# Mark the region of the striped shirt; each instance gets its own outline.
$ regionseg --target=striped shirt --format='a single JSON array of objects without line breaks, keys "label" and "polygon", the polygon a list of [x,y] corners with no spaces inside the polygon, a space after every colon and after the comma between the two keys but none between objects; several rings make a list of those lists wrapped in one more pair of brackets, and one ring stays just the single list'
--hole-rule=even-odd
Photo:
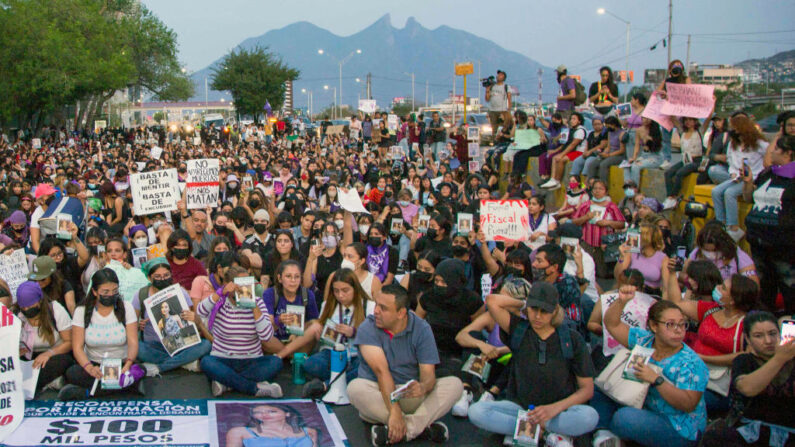
[{"label": "striped shirt", "polygon": [[[261,298],[256,298],[256,304],[262,313],[259,319],[255,320],[252,309],[245,309],[232,305],[227,299],[218,311],[211,331],[214,338],[212,345],[211,355],[226,358],[251,358],[263,356],[261,341],[267,341],[272,337],[273,331],[268,310]],[[208,318],[215,304],[209,296],[198,305],[197,312],[202,318]]]},{"label": "striped shirt", "polygon": [[[592,204],[602,206],[606,208],[605,215],[603,219],[613,221],[625,222],[623,215],[615,203],[609,201],[598,203],[589,200],[579,205],[572,216],[572,218],[579,218],[590,212],[590,208]],[[583,225],[583,233],[582,240],[593,247],[601,247],[601,237],[608,234],[615,232],[613,228],[609,226],[600,227],[587,221]]]}]

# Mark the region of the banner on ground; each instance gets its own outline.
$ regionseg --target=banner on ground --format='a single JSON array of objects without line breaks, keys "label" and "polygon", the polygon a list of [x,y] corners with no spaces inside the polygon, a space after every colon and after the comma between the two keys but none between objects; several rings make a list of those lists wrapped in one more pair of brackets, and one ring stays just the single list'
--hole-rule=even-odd
[{"label": "banner on ground", "polygon": [[370,99],[363,99],[359,101],[358,109],[365,113],[375,113],[377,105],[376,104],[376,100]]},{"label": "banner on ground", "polygon": [[670,117],[662,112],[662,107],[664,106],[665,100],[660,97],[655,91],[650,96],[648,101],[642,113],[642,117],[645,117],[654,121],[661,125],[664,128],[670,132],[673,128],[673,123]]},{"label": "banner on ground", "polygon": [[187,160],[186,199],[186,203],[187,209],[205,209],[208,207],[217,207],[219,194],[219,159],[205,159]]},{"label": "banner on ground", "polygon": [[480,200],[480,224],[487,241],[526,241],[530,231],[528,205],[526,200]]},{"label": "banner on ground", "polygon": [[177,169],[168,169],[142,173],[130,174],[130,183],[132,190],[134,209],[134,213],[138,216],[176,210],[179,196]]},{"label": "banner on ground", "polygon": [[660,111],[665,115],[681,117],[690,117],[702,119],[709,117],[712,112],[714,104],[714,86],[702,84],[681,84],[666,82],[666,99]]},{"label": "banner on ground", "polygon": [[22,422],[25,409],[25,402],[23,390],[23,377],[19,354],[19,350],[21,326],[21,321],[13,315],[10,309],[0,303],[0,442],[6,441]]},{"label": "banner on ground", "polygon": [[174,284],[143,300],[146,313],[166,351],[171,356],[182,350],[201,343],[198,329],[194,323],[182,319],[180,315],[183,311],[190,309],[185,301],[180,284]]},{"label": "banner on ground", "polygon": [[[29,447],[47,445],[77,445],[89,447],[120,445],[166,445],[174,447],[228,447],[227,441],[231,440],[241,446],[244,440],[254,437],[247,428],[260,412],[281,411],[296,421],[297,428],[309,438],[307,444],[322,447],[343,447],[348,442],[337,418],[325,404],[306,400],[245,400],[241,401],[207,400],[176,400],[91,401],[63,402],[51,401],[29,401],[24,411],[25,417],[20,427],[5,439],[4,445],[10,447]],[[283,439],[275,434],[267,437],[274,445]],[[292,436],[282,440],[296,442],[299,436]]]},{"label": "banner on ground", "polygon": [[17,249],[9,255],[0,255],[0,278],[3,278],[9,286],[13,302],[16,302],[16,291],[21,284],[26,281],[29,273],[29,269],[23,249]]}]

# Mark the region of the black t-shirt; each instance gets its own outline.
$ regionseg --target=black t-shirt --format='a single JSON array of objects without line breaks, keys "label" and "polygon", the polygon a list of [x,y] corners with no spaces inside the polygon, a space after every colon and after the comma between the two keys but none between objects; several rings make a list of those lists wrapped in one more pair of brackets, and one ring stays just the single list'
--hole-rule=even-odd
[{"label": "black t-shirt", "polygon": [[606,140],[608,136],[608,132],[604,131],[598,133],[594,131],[591,131],[587,138],[587,145],[588,151],[598,146],[602,141]]},{"label": "black t-shirt", "polygon": [[439,296],[432,288],[419,297],[419,303],[426,312],[425,320],[429,323],[433,331],[438,351],[453,354],[458,354],[462,353],[462,348],[455,340],[456,334],[471,322],[471,316],[481,308],[483,301],[471,290],[463,289],[461,293],[451,298]]},{"label": "black t-shirt", "polygon": [[[787,247],[794,247],[795,243],[791,236],[795,231],[795,179],[778,176],[769,168],[758,175],[755,181],[756,189],[753,194],[754,204],[746,219],[747,240],[763,245],[771,245]],[[792,256],[792,250],[788,253],[781,252]],[[790,237],[780,237],[783,235],[790,235]]]},{"label": "black t-shirt", "polygon": [[343,258],[339,250],[335,250],[334,254],[329,257],[322,255],[318,257],[317,264],[316,279],[317,289],[322,297],[325,288],[326,282],[332,273],[340,268]]},{"label": "black t-shirt", "polygon": [[445,238],[440,241],[432,240],[425,235],[416,241],[414,252],[421,253],[426,250],[431,250],[435,252],[443,258],[453,258],[452,249],[452,244],[450,240]]},{"label": "black t-shirt", "polygon": [[[530,405],[547,405],[561,400],[573,394],[578,389],[576,377],[594,377],[594,369],[587,346],[581,335],[575,331],[570,331],[574,357],[567,361],[563,356],[557,331],[545,340],[541,340],[530,325],[527,330],[517,352],[514,352],[509,366],[509,381],[506,389],[507,399],[526,409]],[[511,337],[510,332],[514,330],[521,319],[517,316],[511,315],[509,332],[500,331],[501,340],[506,346],[510,346]],[[539,364],[540,346],[545,346],[545,364]]]},{"label": "black t-shirt", "polygon": [[[601,87],[600,82],[598,81],[592,83],[590,87],[588,96],[589,98],[595,95],[600,91]],[[595,107],[595,110],[601,114],[606,114],[610,112],[614,105],[603,107]],[[618,88],[616,84],[613,84],[608,87],[612,96],[618,97]],[[611,103],[612,105],[612,100],[609,98],[601,98],[601,94],[594,103]]]},{"label": "black t-shirt", "polygon": [[749,353],[738,355],[733,361],[732,368],[732,385],[731,390],[732,406],[741,412],[744,417],[787,427],[795,428],[795,412],[791,408],[792,402],[795,397],[795,368],[794,361],[790,360],[780,371],[789,371],[788,377],[781,377],[777,375],[763,391],[754,397],[745,397],[734,388],[737,377],[754,372],[764,364],[763,360]]}]

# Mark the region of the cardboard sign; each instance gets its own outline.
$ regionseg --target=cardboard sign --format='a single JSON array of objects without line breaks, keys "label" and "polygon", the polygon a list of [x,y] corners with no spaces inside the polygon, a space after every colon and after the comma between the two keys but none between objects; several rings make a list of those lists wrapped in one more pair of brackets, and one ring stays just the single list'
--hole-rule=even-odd
[{"label": "cardboard sign", "polygon": [[150,153],[151,158],[158,160],[159,160],[163,152],[163,148],[156,146],[155,146],[151,148]]},{"label": "cardboard sign", "polygon": [[197,159],[197,160],[187,160],[186,197],[186,203],[187,209],[205,209],[208,207],[215,207],[218,205],[219,189],[219,159]]},{"label": "cardboard sign", "polygon": [[9,286],[13,302],[16,302],[16,292],[18,288],[23,282],[27,281],[27,277],[29,273],[29,268],[25,256],[24,249],[17,249],[9,255],[0,255],[0,278],[3,278]]},{"label": "cardboard sign", "polygon": [[[634,297],[624,308],[621,315],[621,321],[631,327],[637,327],[645,330],[649,308],[656,300],[649,295],[640,292],[636,292]],[[610,335],[608,331],[603,331],[603,352],[605,356],[613,355],[621,350],[622,345]],[[601,305],[601,310],[603,319],[608,309],[618,298],[618,292],[611,292],[600,295]]]},{"label": "cardboard sign", "polygon": [[31,140],[31,144],[34,149],[39,149],[42,147],[42,143],[40,138],[34,138]]},{"label": "cardboard sign", "polygon": [[344,131],[344,125],[335,125],[331,126],[328,126],[326,130],[326,134],[329,135],[342,135]]},{"label": "cardboard sign", "polygon": [[673,128],[673,123],[669,115],[662,112],[662,107],[664,106],[665,100],[659,97],[658,93],[652,93],[642,113],[642,116],[657,122],[659,124],[664,128],[670,132]]},{"label": "cardboard sign", "polygon": [[700,118],[702,119],[710,116],[714,105],[714,86],[701,84],[688,84],[666,83],[667,100],[661,108],[661,112],[667,115],[672,116]]},{"label": "cardboard sign", "polygon": [[480,224],[487,241],[526,241],[530,232],[528,205],[526,200],[480,200]]},{"label": "cardboard sign", "polygon": [[22,421],[25,409],[25,402],[23,390],[23,376],[19,353],[19,348],[21,328],[21,322],[9,309],[0,303],[0,356],[3,360],[3,368],[0,368],[0,382],[2,386],[2,397],[0,401],[0,442],[4,442],[16,429]]},{"label": "cardboard sign", "polygon": [[364,99],[359,101],[358,109],[365,113],[375,113],[376,109],[376,100],[370,99]]},{"label": "cardboard sign", "polygon": [[399,119],[397,115],[393,114],[388,114],[387,127],[390,131],[397,131],[399,123]]},{"label": "cardboard sign", "polygon": [[140,173],[130,175],[130,183],[132,190],[134,209],[134,213],[138,216],[176,210],[179,197],[177,170],[172,168],[150,172]]},{"label": "cardboard sign", "polygon": [[195,323],[184,320],[180,316],[183,311],[190,309],[185,299],[180,284],[174,284],[145,299],[144,304],[146,314],[152,323],[156,333],[167,353],[172,356],[178,352],[200,343],[201,339]]}]

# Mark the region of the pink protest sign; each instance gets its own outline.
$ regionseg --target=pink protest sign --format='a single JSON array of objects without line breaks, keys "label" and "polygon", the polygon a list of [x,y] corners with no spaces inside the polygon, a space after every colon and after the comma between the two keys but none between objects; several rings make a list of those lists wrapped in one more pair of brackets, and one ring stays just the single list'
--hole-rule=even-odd
[{"label": "pink protest sign", "polygon": [[673,123],[669,115],[662,113],[661,110],[666,101],[658,96],[657,92],[651,93],[651,95],[642,113],[642,117],[650,119],[658,123],[668,131],[672,130],[673,126]]},{"label": "pink protest sign", "polygon": [[714,103],[713,95],[714,91],[714,86],[701,84],[686,84],[666,83],[667,98],[660,111],[665,115],[682,117],[707,118],[711,114]]},{"label": "pink protest sign", "polygon": [[480,207],[480,224],[487,241],[526,241],[530,231],[528,206],[526,200],[481,200]]}]

